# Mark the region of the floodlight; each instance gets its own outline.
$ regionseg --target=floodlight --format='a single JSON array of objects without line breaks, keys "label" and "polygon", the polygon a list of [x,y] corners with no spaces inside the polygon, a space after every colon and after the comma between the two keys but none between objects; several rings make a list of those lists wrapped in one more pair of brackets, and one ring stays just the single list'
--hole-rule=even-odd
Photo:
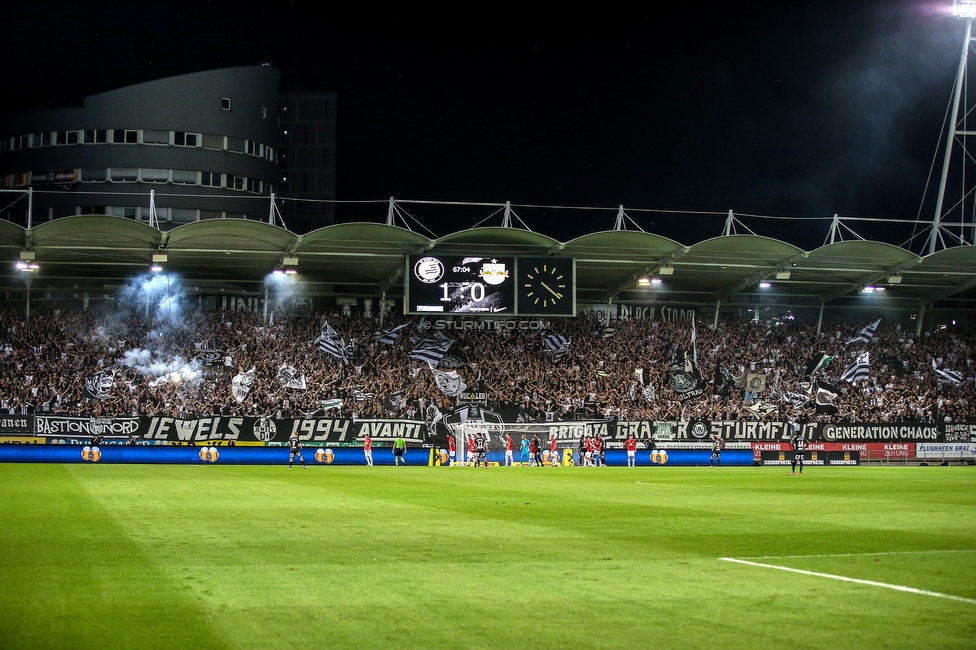
[{"label": "floodlight", "polygon": [[151,272],[156,273],[158,273],[162,271],[163,267],[157,264],[153,264],[150,268]]},{"label": "floodlight", "polygon": [[953,14],[958,17],[971,19],[976,17],[976,0],[955,0],[953,8]]},{"label": "floodlight", "polygon": [[767,281],[762,281],[764,282],[760,282],[759,287],[762,288],[769,288],[771,287],[771,283]]},{"label": "floodlight", "polygon": [[164,253],[162,254],[152,254],[152,262],[155,264],[160,264],[168,262],[168,255]]},{"label": "floodlight", "polygon": [[662,266],[659,270],[659,275],[673,275],[674,271],[674,266]]},{"label": "floodlight", "polygon": [[655,278],[651,279],[651,284],[654,285],[658,285],[662,283],[662,279],[660,278]]},{"label": "floodlight", "polygon": [[791,272],[787,270],[782,271],[777,271],[775,275],[775,280],[790,280]]},{"label": "floodlight", "polygon": [[293,268],[286,268],[285,270],[284,268],[284,273],[288,275],[292,275],[297,273],[297,270]]},{"label": "floodlight", "polygon": [[891,284],[900,284],[902,281],[902,276],[900,275],[893,275],[888,277],[888,283]]},{"label": "floodlight", "polygon": [[642,277],[638,279],[637,284],[640,286],[648,286],[652,283],[651,282],[650,278],[646,277]]}]

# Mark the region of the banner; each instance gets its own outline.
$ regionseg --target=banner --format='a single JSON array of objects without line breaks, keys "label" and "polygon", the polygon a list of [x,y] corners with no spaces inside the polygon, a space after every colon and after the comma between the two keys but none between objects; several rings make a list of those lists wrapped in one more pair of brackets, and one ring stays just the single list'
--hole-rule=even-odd
[{"label": "banner", "polygon": [[[131,435],[142,441],[158,444],[179,444],[227,441],[256,444],[283,444],[293,431],[298,433],[301,440],[353,445],[361,442],[367,430],[375,441],[391,441],[401,434],[410,443],[435,443],[427,420],[436,419],[438,412],[426,419],[356,419],[333,417],[274,419],[269,418],[218,416],[197,418],[145,417],[102,418],[48,415],[4,416],[0,421],[9,420],[6,429],[0,429],[0,434],[33,434],[43,437],[89,441],[93,435],[123,439]],[[793,426],[787,421],[700,420],[688,421],[555,421],[539,431],[541,438],[553,437],[560,441],[573,441],[584,435],[598,435],[608,442],[623,442],[630,435],[641,441],[707,442],[716,435],[729,442],[785,443],[790,440]],[[970,443],[962,439],[976,429],[976,424],[864,423],[827,424],[807,422],[797,424],[798,434],[810,443],[812,449],[847,451],[911,451],[910,443],[949,443],[944,432],[950,427],[959,444]],[[444,417],[445,424],[490,419],[492,431],[518,428],[515,422],[503,422],[502,414],[486,410],[473,403],[461,406]],[[815,446],[836,443],[834,448]],[[875,450],[873,442],[883,445]]]},{"label": "banner", "polygon": [[32,434],[34,430],[34,415],[2,415],[0,418],[0,435],[19,434]]}]

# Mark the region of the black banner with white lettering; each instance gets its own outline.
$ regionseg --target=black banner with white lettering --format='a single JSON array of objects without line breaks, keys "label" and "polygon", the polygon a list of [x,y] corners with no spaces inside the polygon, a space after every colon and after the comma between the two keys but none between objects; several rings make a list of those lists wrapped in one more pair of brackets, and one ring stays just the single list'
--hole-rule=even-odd
[{"label": "black banner with white lettering", "polygon": [[33,433],[34,427],[34,415],[0,415],[0,435],[27,434]]},{"label": "black banner with white lettering", "polygon": [[[244,443],[273,445],[284,444],[294,431],[305,443],[361,444],[367,433],[378,443],[391,442],[401,435],[410,444],[446,444],[446,440],[434,440],[425,421],[404,419],[358,419],[312,418],[280,419],[222,416],[187,419],[160,417],[95,418],[41,415],[29,416],[0,416],[0,434],[33,434],[47,438],[75,440],[99,435],[106,438],[127,438],[133,436],[140,441],[161,444],[218,444],[232,441]],[[624,441],[630,434],[639,440],[654,440],[658,442],[707,442],[716,435],[728,441],[788,441],[795,425],[778,421],[608,421],[600,422],[552,422],[539,435],[544,439],[551,437],[564,442],[578,439],[583,435],[597,435],[608,441]],[[976,432],[976,424],[868,423],[800,423],[795,426],[799,435],[810,441],[841,442],[946,442],[946,429],[951,428],[950,438],[961,440]]]}]

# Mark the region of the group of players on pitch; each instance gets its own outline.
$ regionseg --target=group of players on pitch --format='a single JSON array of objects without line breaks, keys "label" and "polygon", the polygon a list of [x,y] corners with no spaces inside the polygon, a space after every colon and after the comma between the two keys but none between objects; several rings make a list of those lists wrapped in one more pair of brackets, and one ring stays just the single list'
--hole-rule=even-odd
[{"label": "group of players on pitch", "polygon": [[[553,436],[545,443],[534,433],[530,440],[523,434],[519,443],[519,466],[556,467],[562,465],[557,439]],[[607,466],[605,455],[605,444],[600,436],[582,436],[577,443],[576,456],[568,455],[569,464],[573,466],[588,467]],[[482,466],[489,467],[487,457],[489,438],[487,434],[479,432],[467,436],[468,461],[463,464],[476,467]],[[504,450],[503,466],[513,466],[515,462],[515,443],[510,434],[506,433],[503,440]],[[635,437],[630,434],[624,445],[628,455],[628,466],[634,468],[637,444]],[[453,435],[449,439],[449,456],[455,458],[455,447]]]},{"label": "group of players on pitch", "polygon": [[[558,467],[561,463],[556,438],[552,437],[548,440],[548,450],[543,450],[543,443],[536,433],[529,439],[521,435],[520,448],[520,466],[545,466]],[[606,466],[604,441],[598,436],[582,436],[577,443],[577,456],[569,455],[570,465],[583,467]],[[468,436],[468,465],[489,467],[487,459],[489,439],[487,434],[479,432]],[[795,431],[790,440],[794,452],[791,465],[792,474],[803,473],[804,454],[809,443]],[[301,453],[302,445],[297,433],[293,433],[288,441],[289,453],[289,470],[296,455],[305,470],[307,466]],[[721,453],[725,446],[725,441],[721,436],[713,435],[709,467],[721,467]],[[637,441],[632,433],[623,444],[627,454],[627,467],[635,467]],[[510,434],[506,433],[504,439],[504,466],[514,466],[514,442]],[[394,441],[393,450],[396,465],[406,465],[404,457],[406,447],[404,438],[399,437]],[[372,449],[372,438],[367,434],[364,440],[364,454],[368,466],[373,466]],[[456,450],[453,436],[449,436],[449,457],[454,459]],[[653,451],[654,444],[651,440],[650,445]]]}]

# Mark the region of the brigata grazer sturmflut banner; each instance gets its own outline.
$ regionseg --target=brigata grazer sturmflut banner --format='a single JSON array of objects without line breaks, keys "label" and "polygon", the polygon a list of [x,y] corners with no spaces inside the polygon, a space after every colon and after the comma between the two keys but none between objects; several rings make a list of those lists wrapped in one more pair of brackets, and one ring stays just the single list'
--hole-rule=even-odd
[{"label": "brigata grazer sturmflut banner", "polygon": [[[198,418],[144,417],[102,418],[37,415],[33,417],[33,434],[53,441],[76,442],[98,434],[108,439],[134,436],[142,442],[161,444],[173,443],[214,444],[229,441],[275,445],[285,443],[294,431],[307,444],[355,444],[362,441],[367,433],[378,443],[389,442],[401,435],[410,444],[445,445],[447,432],[443,425],[437,425],[437,435],[432,435],[426,421],[405,419],[368,419],[308,418],[281,419],[219,416]],[[544,439],[553,437],[562,442],[577,441],[582,435],[599,436],[608,442],[621,442],[631,435],[640,440],[654,440],[658,442],[706,442],[715,434],[730,442],[789,441],[792,431],[791,423],[774,421],[609,421],[598,422],[554,422],[534,431]],[[802,423],[797,425],[800,435],[810,441],[837,442],[908,442],[923,443],[976,441],[976,424],[864,423]]]}]

